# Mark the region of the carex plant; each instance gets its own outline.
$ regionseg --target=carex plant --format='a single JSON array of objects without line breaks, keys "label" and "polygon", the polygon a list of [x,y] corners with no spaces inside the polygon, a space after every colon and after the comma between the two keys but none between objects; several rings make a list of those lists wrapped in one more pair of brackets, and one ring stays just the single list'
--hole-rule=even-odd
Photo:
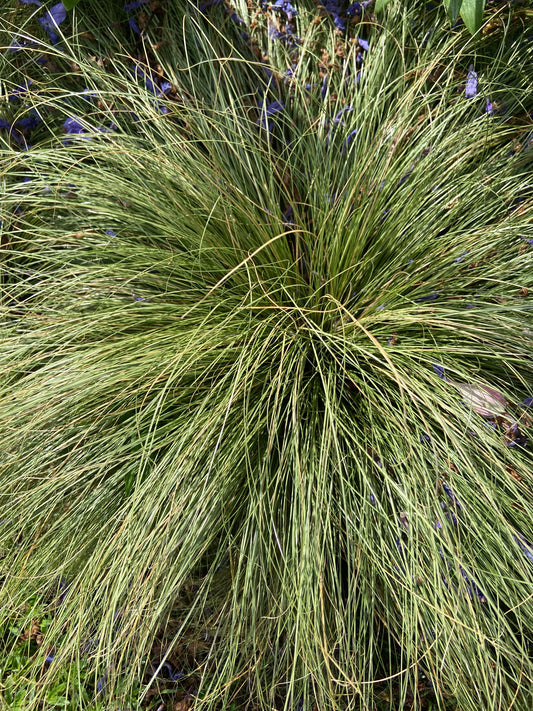
[{"label": "carex plant", "polygon": [[[194,708],[323,709],[424,708],[423,688],[437,709],[531,709],[533,665],[533,516],[531,414],[532,165],[533,45],[527,34],[528,10],[496,10],[489,30],[473,37],[422,4],[390,6],[381,25],[366,6],[349,18],[343,32],[313,6],[237,8],[169,3],[133,42],[121,24],[121,9],[96,7],[63,23],[60,41],[48,46],[24,27],[17,46],[5,47],[3,62],[0,408],[1,448],[1,605],[21,626],[35,615],[30,599],[47,606],[52,619],[24,675],[28,709],[40,707],[52,682],[76,661],[91,666],[89,694],[112,708],[139,682],[147,696],[164,669],[179,669],[172,682],[195,696]],[[190,639],[205,629],[202,655],[190,653]]]}]

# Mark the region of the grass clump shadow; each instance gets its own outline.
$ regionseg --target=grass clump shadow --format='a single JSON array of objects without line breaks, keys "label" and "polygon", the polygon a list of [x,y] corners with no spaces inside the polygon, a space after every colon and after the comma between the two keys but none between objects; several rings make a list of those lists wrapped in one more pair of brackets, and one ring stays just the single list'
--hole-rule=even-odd
[{"label": "grass clump shadow", "polygon": [[[36,593],[50,612],[46,633],[30,664],[27,708],[41,708],[50,685],[74,662],[90,666],[91,702],[118,703],[140,685],[146,703],[164,670],[202,708],[291,709],[424,708],[421,687],[430,679],[434,708],[471,710],[531,707],[532,584],[531,395],[531,133],[533,47],[511,16],[484,55],[485,40],[450,31],[444,20],[395,5],[381,27],[372,15],[357,28],[361,41],[344,41],[318,23],[295,47],[275,45],[267,65],[256,37],[221,32],[215,18],[180,7],[169,8],[161,21],[162,47],[147,33],[143,52],[131,57],[103,14],[87,19],[47,55],[54,72],[37,63],[31,49],[3,59],[15,72],[35,72],[12,121],[27,113],[38,117],[30,151],[5,134],[2,155],[2,345],[0,360],[2,607],[28,621]],[[95,62],[85,43],[100,43],[99,31],[113,51]],[[465,80],[475,59],[479,94],[465,97]],[[301,9],[299,30],[314,13]]]}]

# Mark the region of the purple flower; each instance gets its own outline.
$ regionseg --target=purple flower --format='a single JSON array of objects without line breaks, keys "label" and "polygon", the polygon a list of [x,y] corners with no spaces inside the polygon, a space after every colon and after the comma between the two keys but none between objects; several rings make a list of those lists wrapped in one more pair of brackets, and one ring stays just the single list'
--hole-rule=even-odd
[{"label": "purple flower", "polygon": [[169,676],[171,681],[178,681],[184,678],[186,676],[182,670],[176,670],[170,662],[164,662],[159,665],[154,675],[155,677],[164,678],[160,671],[165,670]]},{"label": "purple flower", "polygon": [[23,118],[18,120],[12,124],[4,119],[0,119],[0,130],[4,130],[9,132],[9,136],[18,144],[20,148],[27,150],[31,147],[27,140],[27,138],[32,130],[41,123],[42,120],[33,108],[29,114]]},{"label": "purple flower", "polygon": [[491,101],[487,98],[486,100],[486,104],[485,111],[487,113],[491,116],[493,116],[494,112],[493,109],[493,105]]},{"label": "purple flower", "polygon": [[323,78],[321,89],[321,97],[323,101],[325,100],[327,93],[327,73]]},{"label": "purple flower", "polygon": [[223,0],[206,0],[206,1],[198,5],[198,9],[199,9],[201,13],[205,13],[205,10],[209,9],[209,8],[214,6],[223,4]]},{"label": "purple flower", "polygon": [[33,4],[40,7],[43,4],[39,1],[41,0],[19,0],[20,3],[25,4]]},{"label": "purple flower", "polygon": [[481,590],[473,579],[468,577],[468,576],[464,569],[459,564],[459,569],[463,577],[467,583],[467,590],[470,597],[472,598],[473,593],[477,596],[479,601],[482,603],[486,603],[486,598]]},{"label": "purple flower", "polygon": [[137,34],[140,34],[140,29],[137,23],[133,17],[129,17],[128,19],[128,23],[132,31]]},{"label": "purple flower", "polygon": [[477,93],[477,73],[473,70],[475,65],[471,64],[468,71],[466,81],[465,94],[466,98],[473,98]]},{"label": "purple flower", "polygon": [[335,26],[340,30],[343,31],[346,29],[346,20],[342,17],[343,13],[343,0],[320,0],[321,5],[333,18]]},{"label": "purple flower", "polygon": [[101,693],[104,691],[108,676],[108,675],[107,671],[97,682],[97,691]]},{"label": "purple flower", "polygon": [[284,105],[280,102],[276,100],[266,106],[266,116],[271,116],[277,113],[282,111],[284,109]]},{"label": "purple flower", "polygon": [[348,134],[343,144],[342,153],[344,156],[347,150],[347,149],[357,132],[357,128],[356,128]]},{"label": "purple flower", "polygon": [[453,260],[455,262],[453,263],[458,263],[462,261],[464,257],[468,255],[468,252],[464,252],[458,257]]},{"label": "purple flower", "polygon": [[82,125],[77,119],[73,118],[67,118],[63,125],[65,132],[71,134],[80,134],[85,132],[85,128]]},{"label": "purple flower", "polygon": [[443,483],[442,486],[443,489],[452,502],[454,506],[455,506],[459,509],[462,509],[462,506],[453,493],[451,487],[445,483]]},{"label": "purple flower", "polygon": [[25,48],[28,44],[25,42],[20,42],[18,39],[14,38],[9,48],[9,52],[11,52],[12,53]]},{"label": "purple flower", "polygon": [[432,364],[433,369],[436,374],[437,374],[440,379],[446,380],[444,369],[444,367],[440,365],[436,364]]},{"label": "purple flower", "polygon": [[111,229],[106,229],[105,231],[108,236],[115,237],[117,236],[115,232]]},{"label": "purple flower", "polygon": [[346,15],[349,17],[353,17],[353,16],[361,14],[362,12],[363,6],[362,8],[362,3],[358,2],[353,2],[355,3],[350,4],[346,11]]},{"label": "purple flower", "polygon": [[132,65],[134,70],[133,74],[135,78],[140,78],[144,80],[146,88],[148,91],[156,96],[161,96],[162,92],[149,75],[140,67],[136,65]]},{"label": "purple flower", "polygon": [[441,507],[442,511],[443,511],[446,518],[452,525],[456,526],[458,525],[458,521],[456,516],[454,512],[450,510],[445,502],[440,503]]},{"label": "purple flower", "polygon": [[86,87],[85,87],[81,93],[82,99],[83,97],[86,101],[91,102],[96,101],[98,98],[98,94],[97,92]]},{"label": "purple flower", "polygon": [[402,559],[404,558],[404,555],[405,547],[402,543],[399,537],[397,537],[395,541],[396,545]]},{"label": "purple flower", "polygon": [[245,21],[235,12],[233,12],[230,16],[230,18],[233,22],[237,24],[246,25]]},{"label": "purple flower", "polygon": [[520,548],[528,560],[533,563],[533,554],[532,549],[530,545],[527,541],[521,534],[517,534],[517,536],[513,536],[513,538],[517,543]]},{"label": "purple flower", "polygon": [[418,303],[432,301],[437,299],[439,295],[439,293],[434,291],[427,295],[414,299],[415,303]]},{"label": "purple flower", "polygon": [[398,187],[402,186],[408,179],[414,169],[414,164],[408,171],[408,172],[403,175],[398,182]]},{"label": "purple flower", "polygon": [[66,9],[61,1],[48,10],[44,16],[39,18],[39,22],[43,28],[48,34],[51,40],[52,44],[56,44],[59,40],[59,36],[55,31],[59,24],[63,22],[66,18],[67,14]]},{"label": "purple flower", "polygon": [[294,226],[295,224],[293,220],[293,208],[290,204],[283,215],[283,224],[286,226]]},{"label": "purple flower", "polygon": [[533,397],[528,397],[522,401],[522,405],[526,406],[527,407],[533,407]]},{"label": "purple flower", "polygon": [[128,23],[133,32],[140,35],[140,30],[138,25],[134,18],[132,17],[131,13],[149,0],[132,0],[134,1],[124,4],[124,10],[128,15]]},{"label": "purple flower", "polygon": [[59,590],[58,603],[61,604],[64,602],[70,586],[67,580],[60,576],[59,583]]},{"label": "purple flower", "polygon": [[276,114],[284,110],[284,104],[276,100],[265,106],[264,105],[260,106],[261,113],[261,117],[255,122],[260,125],[264,128],[269,131],[271,131],[273,127],[273,123],[267,120],[267,118]]},{"label": "purple flower", "polygon": [[[270,4],[270,9],[279,12],[283,12],[287,17],[289,21],[293,18],[291,17],[298,15],[298,10],[293,7],[289,1],[285,0],[276,0],[271,6]],[[267,7],[267,3],[262,3],[263,10]]]},{"label": "purple flower", "polygon": [[297,46],[302,43],[302,40],[294,35],[290,27],[286,26],[284,31],[281,31],[272,25],[269,25],[269,36],[273,39],[277,41],[287,43],[287,45],[293,48]]},{"label": "purple flower", "polygon": [[346,11],[346,16],[351,17],[361,14],[364,9],[375,0],[364,0],[361,2],[354,2],[350,4]]},{"label": "purple flower", "polygon": [[41,117],[36,113],[32,111],[29,115],[15,122],[14,126],[19,129],[26,133],[32,130],[38,126],[42,121]]},{"label": "purple flower", "polygon": [[358,37],[357,40],[359,47],[364,51],[368,51],[369,49],[369,45],[368,41]]},{"label": "purple flower", "polygon": [[134,10],[139,8],[139,7],[144,4],[149,0],[134,0],[131,2],[127,3],[124,5],[124,9],[126,12],[130,12]]},{"label": "purple flower", "polygon": [[27,93],[29,86],[34,83],[32,80],[28,80],[24,85],[19,85],[8,95],[9,101],[15,101],[20,99],[21,95]]},{"label": "purple flower", "polygon": [[351,105],[347,105],[338,112],[333,121],[334,124],[339,124],[339,122],[342,126],[346,126],[345,125],[344,121],[341,120],[341,116],[346,112],[350,112],[353,111],[353,107]]}]

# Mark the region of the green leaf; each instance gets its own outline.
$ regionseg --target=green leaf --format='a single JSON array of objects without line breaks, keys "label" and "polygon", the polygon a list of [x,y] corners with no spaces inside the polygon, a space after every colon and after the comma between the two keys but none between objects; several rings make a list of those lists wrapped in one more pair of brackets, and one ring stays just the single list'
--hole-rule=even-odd
[{"label": "green leaf", "polygon": [[375,5],[375,12],[379,12],[386,7],[385,6],[391,1],[389,0],[376,0]]},{"label": "green leaf", "polygon": [[444,5],[446,9],[448,16],[452,22],[455,22],[458,18],[461,7],[463,0],[443,0]]},{"label": "green leaf", "polygon": [[63,4],[66,10],[71,10],[81,1],[79,0],[63,0]]},{"label": "green leaf", "polygon": [[473,35],[480,27],[482,23],[485,0],[463,0],[460,9],[460,14],[466,26]]}]

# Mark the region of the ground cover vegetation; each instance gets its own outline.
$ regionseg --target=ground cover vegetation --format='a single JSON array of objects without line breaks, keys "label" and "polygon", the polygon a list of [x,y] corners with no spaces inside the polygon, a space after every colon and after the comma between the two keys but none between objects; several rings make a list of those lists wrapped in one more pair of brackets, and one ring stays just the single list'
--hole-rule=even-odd
[{"label": "ground cover vegetation", "polygon": [[1,179],[0,520],[0,693],[7,708],[34,709],[438,709],[526,711],[533,703],[532,309],[533,239],[533,10],[527,3],[487,5],[482,29],[472,37],[460,21],[452,27],[441,6],[392,1],[378,19],[371,3],[83,2],[79,12],[35,1],[12,4],[2,19],[0,150]]}]

